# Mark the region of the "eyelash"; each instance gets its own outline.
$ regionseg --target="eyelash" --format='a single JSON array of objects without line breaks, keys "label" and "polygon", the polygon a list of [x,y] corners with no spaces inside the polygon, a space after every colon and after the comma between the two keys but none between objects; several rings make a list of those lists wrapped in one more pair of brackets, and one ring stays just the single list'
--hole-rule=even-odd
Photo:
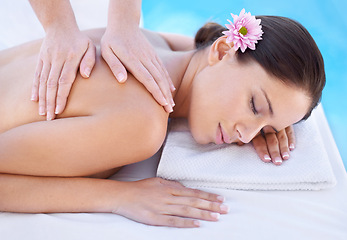
[{"label": "eyelash", "polygon": [[257,116],[258,112],[255,107],[254,101],[254,97],[252,96],[250,100],[250,105],[251,109],[255,116],[256,114]]}]

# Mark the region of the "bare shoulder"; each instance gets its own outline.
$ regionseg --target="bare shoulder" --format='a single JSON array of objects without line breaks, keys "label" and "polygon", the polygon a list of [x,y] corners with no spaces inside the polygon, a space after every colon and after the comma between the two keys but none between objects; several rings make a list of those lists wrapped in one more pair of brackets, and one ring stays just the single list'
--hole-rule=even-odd
[{"label": "bare shoulder", "polygon": [[145,87],[130,74],[126,82],[122,84],[118,83],[102,58],[98,54],[98,59],[94,69],[89,79],[84,79],[78,76],[71,90],[69,98],[68,104],[63,114],[58,117],[63,118],[67,118],[77,116],[92,116],[95,121],[93,121],[93,127],[102,133],[100,140],[104,142],[103,146],[111,154],[110,159],[118,159],[117,164],[111,167],[117,167],[143,160],[155,154],[162,144],[166,135],[168,116],[163,107],[159,105]]},{"label": "bare shoulder", "polygon": [[[162,145],[166,137],[168,117],[162,107],[156,104],[149,103],[144,99],[139,102],[131,102],[125,103],[121,108],[115,107],[106,109],[97,114],[96,118],[99,119],[98,124],[107,128],[108,135],[110,142],[118,143],[120,148],[122,151],[123,159],[129,159],[124,165],[147,159],[156,153]],[[116,157],[119,159],[118,153],[114,152]]]}]

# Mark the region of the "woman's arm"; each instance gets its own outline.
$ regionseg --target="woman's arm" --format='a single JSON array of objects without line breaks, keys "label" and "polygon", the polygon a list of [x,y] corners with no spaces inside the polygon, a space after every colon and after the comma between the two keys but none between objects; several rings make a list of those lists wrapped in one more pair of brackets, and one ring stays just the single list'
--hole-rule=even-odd
[{"label": "woman's arm", "polygon": [[155,153],[161,145],[165,136],[165,122],[159,117],[151,119],[150,113],[137,102],[137,106],[130,107],[124,104],[124,108],[120,108],[116,111],[111,109],[93,116],[75,117],[30,123],[11,129],[0,135],[0,172],[4,173],[46,176],[85,176],[113,168],[125,165],[146,159]]},{"label": "woman's arm", "polygon": [[80,178],[41,177],[0,174],[0,211],[34,213],[71,212],[98,212],[115,213],[145,224],[178,227],[198,227],[198,223],[192,219],[198,219],[212,221],[217,221],[220,213],[227,213],[227,206],[222,207],[222,198],[217,195],[186,188],[178,183],[155,178],[134,182],[120,182],[111,180]]},{"label": "woman's arm", "polygon": [[4,174],[0,174],[0,211],[12,212],[35,213],[70,212],[112,212],[117,206],[115,203],[119,202],[120,192],[122,192],[124,184],[116,181],[99,179],[79,178],[42,177],[16,175]]}]

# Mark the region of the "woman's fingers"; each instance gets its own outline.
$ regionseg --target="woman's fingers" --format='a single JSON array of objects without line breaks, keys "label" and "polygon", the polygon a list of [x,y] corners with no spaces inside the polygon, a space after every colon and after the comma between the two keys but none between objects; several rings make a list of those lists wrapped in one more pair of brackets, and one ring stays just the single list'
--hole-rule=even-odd
[{"label": "woman's fingers", "polygon": [[276,134],[277,133],[266,133],[265,136],[266,141],[269,153],[273,163],[276,165],[278,165],[282,164],[282,159],[280,149],[280,143],[279,139]]},{"label": "woman's fingers", "polygon": [[271,158],[269,153],[268,150],[267,143],[264,137],[260,134],[259,133],[252,141],[252,143],[259,157],[265,162],[271,162]]},{"label": "woman's fingers", "polygon": [[267,127],[263,128],[264,134],[262,135],[257,135],[252,141],[254,147],[258,155],[264,162],[268,162],[272,161],[274,164],[279,165],[281,164],[283,160],[288,160],[290,156],[289,151],[294,149],[295,139],[293,127],[291,126],[278,132],[274,132],[271,128]]},{"label": "woman's fingers", "polygon": [[226,200],[221,196],[216,194],[210,193],[196,189],[187,188],[181,185],[182,186],[173,188],[172,187],[171,194],[175,196],[187,197],[191,197],[193,201],[194,200],[200,199],[212,202],[222,203]]},{"label": "woman's fingers", "polygon": [[[154,225],[177,227],[198,227],[200,222],[196,220],[217,221],[221,215],[228,212],[228,207],[223,204],[224,198],[220,197],[219,195],[185,187],[177,182],[169,181],[159,178],[152,178],[130,183],[123,195],[123,199],[114,212],[143,223]],[[141,196],[141,198],[135,197],[133,196]]]},{"label": "woman's fingers", "polygon": [[289,158],[289,140],[285,129],[283,129],[276,134],[278,139],[280,152],[281,156],[283,160],[288,160]]},{"label": "woman's fingers", "polygon": [[288,141],[288,143],[290,151],[294,150],[295,146],[295,136],[293,127],[292,125],[286,128],[285,129],[287,135]]},{"label": "woman's fingers", "polygon": [[191,219],[168,215],[162,215],[157,217],[156,217],[151,225],[159,226],[163,226],[181,228],[195,228],[200,226],[200,221]]}]

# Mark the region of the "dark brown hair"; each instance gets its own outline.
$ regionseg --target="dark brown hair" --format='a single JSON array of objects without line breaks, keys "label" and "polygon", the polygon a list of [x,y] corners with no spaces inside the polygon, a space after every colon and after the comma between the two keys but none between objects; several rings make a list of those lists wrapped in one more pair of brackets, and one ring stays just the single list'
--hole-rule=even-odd
[{"label": "dark brown hair", "polygon": [[[312,103],[308,112],[303,119],[307,119],[311,114],[312,110],[316,107],[320,100],[325,83],[325,75],[323,58],[314,40],[307,30],[299,23],[289,18],[273,16],[256,16],[257,19],[261,19],[261,23],[263,32],[262,40],[257,43],[256,50],[247,49],[243,54],[239,49],[237,52],[237,59],[242,62],[253,60],[257,62],[270,74],[280,79],[285,83],[303,89],[312,98]],[[195,37],[195,45],[198,50],[206,47],[210,45],[221,36],[223,31],[228,29],[216,23],[207,23],[198,31]]]}]

